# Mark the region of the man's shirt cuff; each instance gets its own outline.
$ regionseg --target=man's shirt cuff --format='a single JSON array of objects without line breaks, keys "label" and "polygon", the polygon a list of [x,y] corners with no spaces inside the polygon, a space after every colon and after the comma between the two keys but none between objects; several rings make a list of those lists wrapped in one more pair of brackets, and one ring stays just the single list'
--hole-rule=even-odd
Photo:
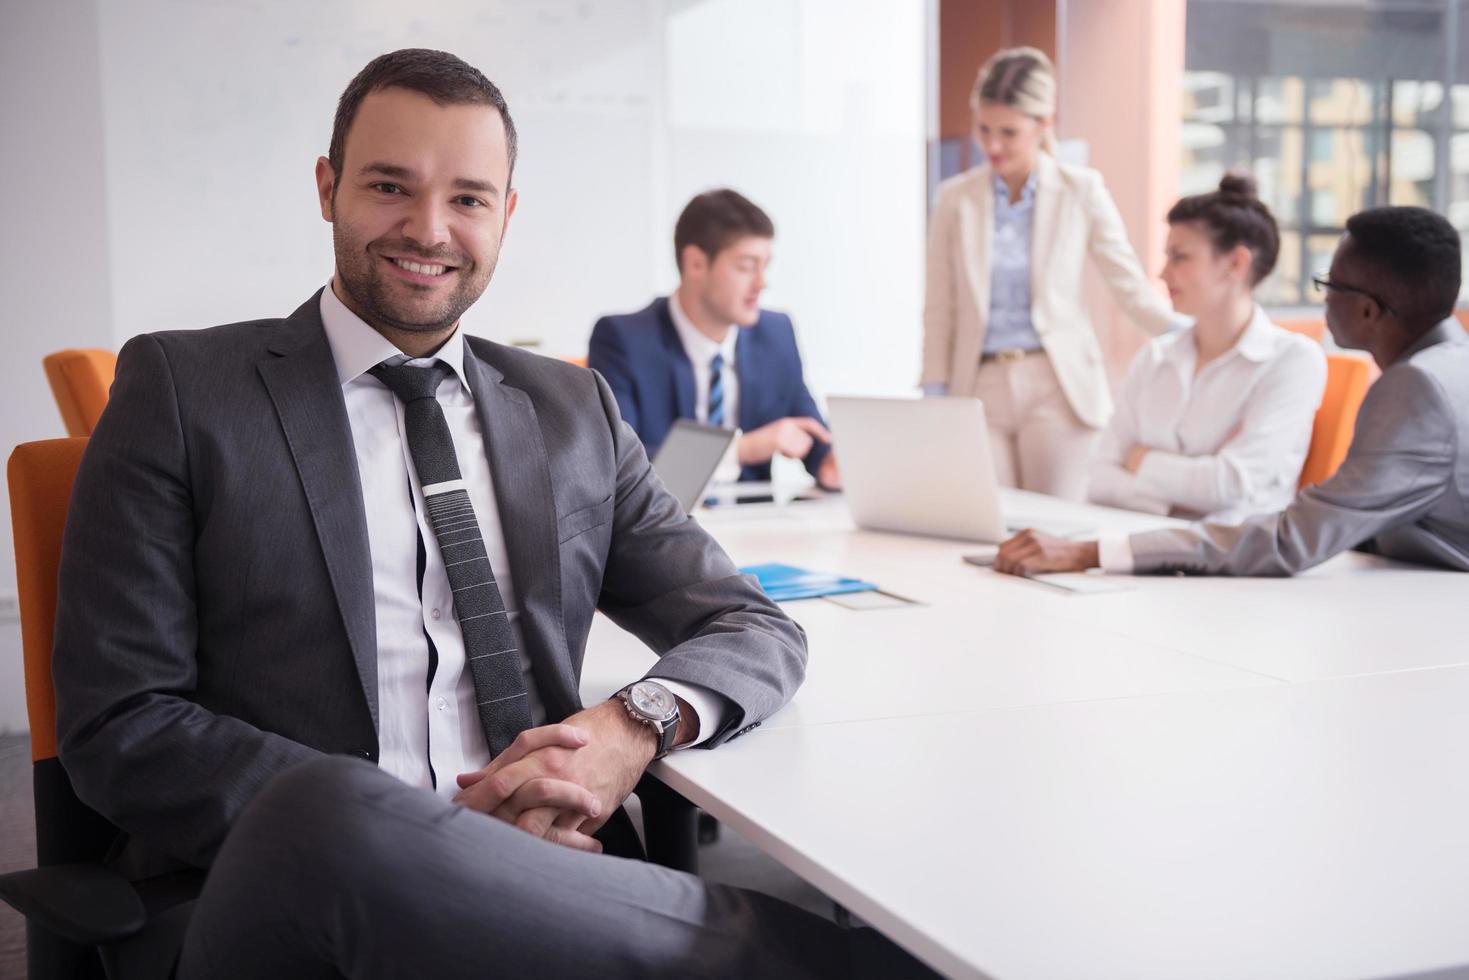
[{"label": "man's shirt cuff", "polygon": [[647,679],[661,684],[688,705],[698,722],[699,733],[694,740],[679,747],[680,749],[695,746],[707,740],[723,726],[725,708],[720,696],[701,686],[650,675]]},{"label": "man's shirt cuff", "polygon": [[1109,574],[1131,574],[1134,569],[1134,558],[1128,536],[1119,534],[1104,534],[1098,537],[1098,560],[1103,571]]}]

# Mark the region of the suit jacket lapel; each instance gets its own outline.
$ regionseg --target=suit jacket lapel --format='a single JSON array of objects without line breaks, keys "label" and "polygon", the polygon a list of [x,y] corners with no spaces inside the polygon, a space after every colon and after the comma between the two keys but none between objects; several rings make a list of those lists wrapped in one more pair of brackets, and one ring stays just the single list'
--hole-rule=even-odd
[{"label": "suit jacket lapel", "polygon": [[333,356],[319,317],[319,292],[283,323],[270,347],[272,356],[257,367],[278,415],[304,491],[375,729],[379,721],[374,589],[366,519],[353,440]]},{"label": "suit jacket lapel", "polygon": [[739,394],[739,428],[747,431],[760,428],[753,423],[760,417],[755,411],[755,396],[760,390],[753,385],[744,385],[745,378],[758,378],[751,363],[755,356],[755,343],[751,331],[759,330],[758,325],[748,329],[736,325],[735,352],[735,374],[740,379]]},{"label": "suit jacket lapel", "polygon": [[489,342],[466,337],[464,368],[485,440],[488,459],[519,608],[520,631],[539,694],[550,719],[558,720],[580,709],[580,700],[562,625],[560,557],[555,504],[548,455],[532,400],[527,393],[504,382],[502,373],[483,357],[495,349]]},{"label": "suit jacket lapel", "polygon": [[668,300],[664,298],[659,305],[658,312],[662,342],[668,354],[668,360],[673,374],[676,408],[675,418],[695,418],[695,385],[692,368],[672,320],[668,307]]},{"label": "suit jacket lapel", "polygon": [[1031,298],[1033,308],[1044,293],[1048,258],[1052,253],[1059,203],[1060,180],[1056,163],[1049,153],[1042,152],[1037,165],[1035,194],[1032,217],[1030,272]]},{"label": "suit jacket lapel", "polygon": [[974,193],[968,197],[960,211],[961,256],[983,256],[983,261],[964,261],[963,266],[981,324],[987,324],[990,300],[990,264],[992,257],[994,216],[993,212],[994,178],[991,169],[985,165],[975,182]]}]

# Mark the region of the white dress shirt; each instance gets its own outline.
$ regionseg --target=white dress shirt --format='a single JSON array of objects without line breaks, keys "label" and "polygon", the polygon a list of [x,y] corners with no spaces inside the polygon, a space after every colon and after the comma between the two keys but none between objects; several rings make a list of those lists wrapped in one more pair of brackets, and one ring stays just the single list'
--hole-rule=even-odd
[{"label": "white dress shirt", "polygon": [[736,362],[736,349],[739,327],[731,324],[722,342],[715,342],[698,330],[682,308],[676,292],[669,296],[669,312],[686,355],[691,365],[695,384],[695,410],[697,422],[707,423],[710,385],[710,367],[715,355],[722,355],[723,363],[721,371],[724,393],[724,428],[736,428],[739,420],[739,404],[740,384]]},{"label": "white dress shirt", "polygon": [[[1317,343],[1274,325],[1259,307],[1234,347],[1198,371],[1194,327],[1154,339],[1137,355],[1130,368],[1092,468],[1089,496],[1093,502],[1147,512],[1236,524],[1254,514],[1282,510],[1294,497],[1326,380],[1325,354]],[[1125,539],[1108,536],[1098,544],[1104,570],[1123,572],[1132,569]],[[1129,451],[1139,445],[1150,449],[1134,475],[1122,466]]]},{"label": "white dress shirt", "polygon": [[723,382],[724,413],[723,428],[736,430],[737,434],[716,469],[713,478],[715,483],[729,483],[739,480],[741,468],[738,458],[738,432],[740,384],[736,362],[736,350],[740,328],[732,323],[721,343],[711,340],[695,326],[681,306],[676,291],[669,296],[669,312],[682,346],[691,366],[695,384],[695,415],[698,422],[707,424],[712,361],[716,354],[723,356],[721,375]]},{"label": "white dress shirt", "polygon": [[[465,668],[465,651],[438,542],[429,524],[405,434],[403,405],[381,381],[366,372],[381,362],[407,359],[393,344],[349,310],[328,286],[322,293],[320,312],[343,391],[363,495],[373,575],[377,641],[379,766],[411,785],[434,788],[441,796],[452,797],[458,790],[454,776],[482,768],[491,759],[478,714],[472,675]],[[457,329],[433,357],[452,369],[437,391],[491,565],[515,635],[533,726],[546,721],[519,627],[515,589],[480,423],[464,373],[464,339]],[[701,721],[700,742],[719,727],[722,706],[716,694],[661,678],[663,684],[686,701]],[[418,572],[418,549],[422,545],[424,566],[420,593]]]}]

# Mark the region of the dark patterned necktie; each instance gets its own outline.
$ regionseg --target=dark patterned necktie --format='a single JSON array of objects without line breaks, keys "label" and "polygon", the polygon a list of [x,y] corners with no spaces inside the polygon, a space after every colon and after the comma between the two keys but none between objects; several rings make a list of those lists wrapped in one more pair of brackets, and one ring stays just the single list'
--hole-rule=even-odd
[{"label": "dark patterned necktie", "polygon": [[722,354],[716,353],[710,363],[709,372],[709,383],[707,425],[723,427],[725,418],[724,405],[724,383],[722,371],[723,363]]},{"label": "dark patterned necktie", "polygon": [[453,596],[453,607],[462,632],[466,661],[473,679],[479,715],[491,753],[498,756],[531,723],[526,688],[509,616],[495,579],[469,495],[463,481],[449,428],[436,395],[440,382],[451,374],[450,369],[436,361],[422,366],[381,364],[370,371],[403,401],[408,448],[421,485],[428,521],[439,544]]}]

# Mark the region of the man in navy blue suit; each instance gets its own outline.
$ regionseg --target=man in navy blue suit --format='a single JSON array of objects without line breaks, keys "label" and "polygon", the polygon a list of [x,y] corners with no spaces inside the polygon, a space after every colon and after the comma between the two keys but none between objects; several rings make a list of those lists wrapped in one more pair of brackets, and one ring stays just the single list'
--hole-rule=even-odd
[{"label": "man in navy blue suit", "polygon": [[800,459],[822,487],[839,489],[840,479],[828,431],[806,386],[790,317],[758,307],[775,233],[772,221],[759,207],[731,189],[701,193],[686,206],[675,225],[675,251],[680,273],[679,289],[636,313],[603,317],[595,326],[590,342],[589,366],[603,374],[623,414],[652,456],[677,418],[743,430],[736,445],[742,480],[768,480],[774,455]]}]

